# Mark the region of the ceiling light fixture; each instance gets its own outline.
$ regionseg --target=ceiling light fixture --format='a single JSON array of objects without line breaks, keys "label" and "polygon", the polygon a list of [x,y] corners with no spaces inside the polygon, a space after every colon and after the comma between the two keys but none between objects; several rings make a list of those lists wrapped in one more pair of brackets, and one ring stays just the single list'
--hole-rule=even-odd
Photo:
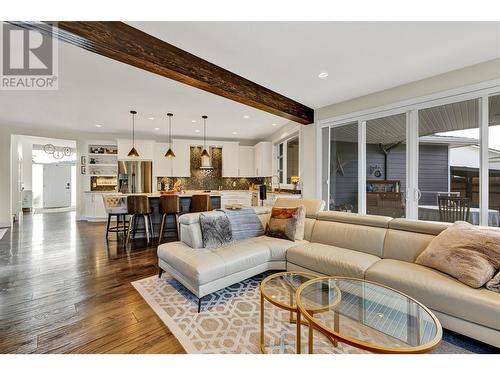
[{"label": "ceiling light fixture", "polygon": [[273,128],[274,127],[278,125],[276,123],[272,123]]},{"label": "ceiling light fixture", "polygon": [[200,130],[198,129],[195,130],[196,133],[200,133]]},{"label": "ceiling light fixture", "polygon": [[245,119],[247,119],[251,116],[247,115],[244,115],[243,118]]},{"label": "ceiling light fixture", "polygon": [[95,124],[95,127],[100,128],[102,128],[103,125],[99,124]]},{"label": "ceiling light fixture", "polygon": [[158,127],[155,127],[154,130],[157,131],[161,128]]},{"label": "ceiling light fixture", "polygon": [[171,130],[172,126],[171,122],[173,115],[172,113],[167,113],[169,125],[169,141],[170,145],[168,150],[167,151],[164,156],[168,158],[172,158],[175,157],[175,154],[172,149],[172,137]]},{"label": "ceiling light fixture", "polygon": [[204,115],[202,116],[204,123],[204,138],[203,149],[201,155],[202,158],[209,158],[210,156],[206,148],[206,121],[208,117],[209,116]]},{"label": "ceiling light fixture", "polygon": [[156,118],[152,117],[148,117],[148,120],[153,120]]},{"label": "ceiling light fixture", "polygon": [[329,73],[328,75],[328,72],[320,72],[318,75],[319,78],[324,78],[328,77]]},{"label": "ceiling light fixture", "polygon": [[139,157],[139,154],[135,148],[135,115],[138,113],[134,110],[131,110],[130,113],[132,114],[132,118],[133,132],[132,131],[133,142],[132,147],[127,156],[130,157]]},{"label": "ceiling light fixture", "polygon": [[232,132],[233,135],[237,135],[238,133],[235,131]]},{"label": "ceiling light fixture", "polygon": [[193,123],[196,123],[196,120],[194,119],[190,121]]}]

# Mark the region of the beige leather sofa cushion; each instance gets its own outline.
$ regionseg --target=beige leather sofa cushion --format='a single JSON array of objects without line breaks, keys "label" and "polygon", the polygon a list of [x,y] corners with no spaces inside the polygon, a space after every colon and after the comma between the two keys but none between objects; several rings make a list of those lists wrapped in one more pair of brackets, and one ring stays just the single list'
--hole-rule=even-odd
[{"label": "beige leather sofa cushion", "polygon": [[311,242],[315,242],[330,245],[374,255],[378,257],[382,257],[384,241],[386,230],[385,228],[376,227],[338,222],[328,221],[320,219],[315,222],[311,238]]},{"label": "beige leather sofa cushion", "polygon": [[289,248],[286,253],[287,261],[300,266],[322,274],[336,276],[344,276],[360,278],[364,278],[364,274],[367,269],[376,262],[380,260],[378,257],[364,253],[328,245],[316,243],[308,243]]},{"label": "beige leather sofa cushion", "polygon": [[374,215],[363,215],[354,213],[350,213],[337,211],[326,211],[318,214],[318,220],[339,222],[349,224],[355,224],[359,225],[377,227],[384,228],[388,228],[389,223],[393,218],[389,217]]},{"label": "beige leather sofa cushion", "polygon": [[286,252],[289,248],[301,244],[305,244],[309,242],[304,240],[300,241],[292,241],[284,239],[276,238],[265,236],[262,236],[255,238],[255,241],[268,247],[270,250],[271,255],[270,255],[272,262],[277,260],[282,261],[286,261]]},{"label": "beige leather sofa cushion", "polygon": [[166,243],[159,246],[157,251],[158,257],[167,263],[195,285],[199,285],[204,284],[225,276],[251,268],[262,264],[270,260],[270,249],[266,244],[260,243],[254,238],[250,238],[225,247],[214,249],[194,249],[190,247],[182,242],[176,242]]},{"label": "beige leather sofa cushion", "polygon": [[389,225],[390,229],[400,230],[409,232],[413,232],[432,235],[436,236],[437,235],[447,228],[453,224],[450,223],[425,221],[400,218],[390,220]]},{"label": "beige leather sofa cushion", "polygon": [[438,271],[416,264],[390,259],[384,259],[369,267],[365,274],[365,279],[386,285],[409,295],[431,309],[495,329],[500,330],[500,294],[488,290],[484,288],[478,289],[471,288],[461,283],[455,279]]},{"label": "beige leather sofa cushion", "polygon": [[274,204],[274,207],[297,207],[301,205],[305,206],[306,212],[306,217],[311,218],[316,218],[319,212],[324,209],[325,203],[323,200],[311,199],[305,199],[283,198],[277,198]]},{"label": "beige leather sofa cushion", "polygon": [[413,263],[418,256],[429,244],[433,240],[435,236],[428,234],[417,233],[398,230],[388,229],[386,235],[384,244],[383,257],[384,258],[396,259]]}]

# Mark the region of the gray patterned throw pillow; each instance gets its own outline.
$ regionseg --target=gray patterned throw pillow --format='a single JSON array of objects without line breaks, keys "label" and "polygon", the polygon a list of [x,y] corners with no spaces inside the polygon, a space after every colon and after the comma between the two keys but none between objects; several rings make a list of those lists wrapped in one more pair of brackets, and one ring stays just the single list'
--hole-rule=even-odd
[{"label": "gray patterned throw pillow", "polygon": [[230,244],[232,241],[232,236],[231,225],[229,220],[225,213],[221,212],[213,212],[209,213],[201,213],[199,218],[204,248],[218,248]]}]

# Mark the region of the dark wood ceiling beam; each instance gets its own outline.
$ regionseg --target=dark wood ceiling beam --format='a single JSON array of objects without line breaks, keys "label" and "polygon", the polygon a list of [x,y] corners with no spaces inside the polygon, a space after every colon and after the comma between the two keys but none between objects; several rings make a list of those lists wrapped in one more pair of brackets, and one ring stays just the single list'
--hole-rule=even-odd
[{"label": "dark wood ceiling beam", "polygon": [[[59,39],[95,53],[186,84],[302,124],[309,124],[314,122],[314,110],[293,100],[198,57],[122,22],[95,22],[62,21],[45,23],[25,22],[9,22],[20,27],[39,31],[43,33],[53,35]],[[58,28],[52,29],[53,23]]]}]

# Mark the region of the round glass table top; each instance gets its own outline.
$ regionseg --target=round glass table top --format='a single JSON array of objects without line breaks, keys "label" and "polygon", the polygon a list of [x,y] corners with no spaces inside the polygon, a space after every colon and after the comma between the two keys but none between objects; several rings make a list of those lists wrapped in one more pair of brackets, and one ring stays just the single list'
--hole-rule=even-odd
[{"label": "round glass table top", "polygon": [[442,335],[442,328],[436,317],[424,306],[410,297],[395,290],[376,283],[358,279],[339,277],[322,277],[304,282],[297,291],[297,307],[307,320],[311,322],[315,328],[342,341],[359,348],[380,353],[405,353],[426,352],[431,350],[440,342]]},{"label": "round glass table top", "polygon": [[272,303],[280,307],[290,310],[296,310],[296,305],[295,298],[297,289],[305,282],[316,278],[317,276],[303,272],[279,272],[266,277],[262,282],[260,288],[263,296]]}]

